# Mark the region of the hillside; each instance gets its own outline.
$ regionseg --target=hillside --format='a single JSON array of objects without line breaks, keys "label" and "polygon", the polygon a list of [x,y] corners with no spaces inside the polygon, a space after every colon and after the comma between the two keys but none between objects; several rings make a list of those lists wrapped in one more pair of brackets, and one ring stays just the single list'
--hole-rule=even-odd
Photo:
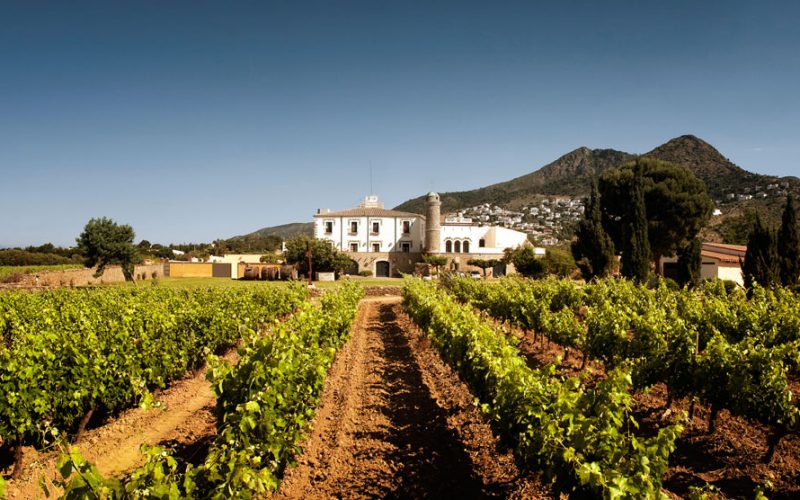
[{"label": "hillside", "polygon": [[712,146],[703,140],[691,135],[685,135],[673,139],[645,154],[645,156],[686,166],[700,179],[704,181],[713,199],[723,199],[728,193],[742,193],[747,188],[753,191],[760,191],[765,189],[768,184],[788,182],[796,187],[800,184],[800,180],[794,177],[781,178],[774,176],[763,175],[749,172],[731,162]]},{"label": "hillside", "polygon": [[260,237],[277,236],[285,240],[300,235],[306,235],[311,236],[313,233],[313,223],[309,222],[305,223],[300,222],[296,223],[290,223],[282,225],[262,228],[243,236],[256,236]]},{"label": "hillside", "polygon": [[[635,158],[635,155],[611,149],[592,149],[582,147],[568,153],[551,163],[531,173],[508,181],[469,191],[440,193],[443,212],[454,211],[484,203],[488,203],[508,208],[518,208],[544,195],[584,196],[587,192],[593,177],[608,169]],[[397,206],[396,210],[424,213],[424,197],[418,197]]]},{"label": "hillside", "polygon": [[[531,173],[508,181],[469,191],[440,193],[443,212],[455,211],[481,204],[487,203],[511,209],[518,209],[534,201],[539,196],[557,196],[578,197],[587,195],[592,178],[610,168],[634,159],[637,155],[611,149],[593,149],[581,147]],[[800,190],[800,179],[793,177],[779,177],[751,173],[732,163],[710,144],[692,135],[685,135],[673,139],[642,155],[683,165],[705,182],[713,199],[723,201],[732,195],[756,194],[765,191],[770,184],[788,184],[792,190]],[[397,205],[396,209],[421,213],[424,211],[424,197],[418,197]]]}]

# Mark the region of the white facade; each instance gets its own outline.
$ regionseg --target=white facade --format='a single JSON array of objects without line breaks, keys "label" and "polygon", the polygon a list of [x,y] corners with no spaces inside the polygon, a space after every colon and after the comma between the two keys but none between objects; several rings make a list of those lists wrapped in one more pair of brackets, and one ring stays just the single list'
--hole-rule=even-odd
[{"label": "white facade", "polygon": [[496,226],[479,226],[461,223],[444,223],[441,228],[441,238],[440,249],[445,253],[461,253],[502,254],[506,248],[515,248],[527,242],[527,234],[522,232]]},{"label": "white facade", "polygon": [[[707,279],[716,278],[733,281],[744,287],[744,281],[740,263],[744,258],[746,250],[746,246],[703,242],[701,252],[701,279]],[[674,268],[677,262],[677,257],[662,257],[662,274],[668,275],[670,269]]]},{"label": "white facade", "polygon": [[415,252],[423,252],[425,229],[425,218],[417,214],[388,210],[377,207],[364,206],[355,209],[333,212],[320,209],[314,217],[314,237],[331,241],[334,247],[341,251],[354,253]]},{"label": "white facade", "polygon": [[[334,212],[321,208],[314,216],[314,237],[330,241],[337,250],[350,253],[382,253],[393,252],[422,253],[434,248],[433,253],[465,253],[502,255],[505,249],[518,247],[527,241],[527,233],[496,226],[481,226],[472,224],[472,220],[461,217],[445,218],[438,231],[428,232],[438,236],[438,252],[434,243],[426,241],[426,219],[423,215],[384,209],[376,196],[370,196],[357,208]],[[431,192],[428,196],[429,212],[432,203],[438,201],[438,195]],[[436,209],[431,214],[439,214]]]}]

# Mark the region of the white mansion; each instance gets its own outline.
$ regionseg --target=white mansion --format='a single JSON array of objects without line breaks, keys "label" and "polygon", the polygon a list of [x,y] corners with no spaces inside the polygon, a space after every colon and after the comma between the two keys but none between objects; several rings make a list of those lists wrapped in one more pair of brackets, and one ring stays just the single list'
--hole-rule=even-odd
[{"label": "white mansion", "polygon": [[420,261],[422,253],[446,255],[453,269],[467,269],[466,261],[472,258],[500,258],[505,248],[514,248],[527,242],[527,234],[498,226],[472,224],[472,220],[461,217],[449,217],[442,219],[440,212],[441,203],[437,193],[428,193],[426,201],[426,215],[384,209],[377,196],[369,196],[356,208],[333,212],[327,209],[320,209],[314,217],[314,234],[316,238],[330,240],[335,248],[346,253],[354,262],[353,271],[370,271],[376,276],[391,276],[401,272],[412,272],[416,263]]}]

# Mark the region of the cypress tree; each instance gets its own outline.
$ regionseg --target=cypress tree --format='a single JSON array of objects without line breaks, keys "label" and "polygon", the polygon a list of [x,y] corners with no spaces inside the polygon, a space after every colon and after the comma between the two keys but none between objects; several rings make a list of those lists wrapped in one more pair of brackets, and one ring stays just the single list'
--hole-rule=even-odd
[{"label": "cypress tree", "polygon": [[798,235],[797,216],[793,201],[793,196],[789,194],[782,217],[782,223],[778,234],[777,243],[777,252],[779,260],[781,283],[785,286],[795,286],[798,282],[798,278],[800,275],[800,238]]},{"label": "cypress tree", "polygon": [[745,257],[741,265],[744,278],[745,287],[749,289],[756,283],[764,287],[769,287],[779,283],[780,277],[776,240],[773,232],[762,220],[757,213],[753,230],[749,236]]},{"label": "cypress tree", "polygon": [[701,254],[702,248],[702,244],[699,238],[692,238],[679,252],[677,263],[678,281],[681,286],[685,285],[696,286],[700,283],[702,259]]},{"label": "cypress tree", "polygon": [[583,218],[579,221],[576,233],[577,239],[571,243],[572,254],[583,276],[587,280],[608,275],[612,270],[615,260],[614,245],[609,236],[603,228],[598,186],[596,180],[592,184],[590,195],[585,202],[585,209]]},{"label": "cypress tree", "polygon": [[649,276],[651,253],[648,236],[648,223],[645,204],[642,166],[636,164],[631,196],[631,208],[629,220],[626,220],[624,244],[621,261],[622,265],[621,272],[623,276],[639,282],[645,282]]}]

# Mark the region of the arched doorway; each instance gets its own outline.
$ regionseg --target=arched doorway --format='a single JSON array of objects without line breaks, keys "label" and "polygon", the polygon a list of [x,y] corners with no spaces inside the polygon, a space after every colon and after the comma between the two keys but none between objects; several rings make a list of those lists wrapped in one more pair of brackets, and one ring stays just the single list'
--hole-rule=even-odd
[{"label": "arched doorway", "polygon": [[466,239],[463,243],[463,253],[469,253],[470,249],[470,242],[467,240]]},{"label": "arched doorway", "polygon": [[375,277],[390,277],[390,265],[388,261],[377,261],[375,267]]},{"label": "arched doorway", "polygon": [[461,253],[461,242],[457,240],[454,243],[454,247],[453,252],[456,253]]}]

